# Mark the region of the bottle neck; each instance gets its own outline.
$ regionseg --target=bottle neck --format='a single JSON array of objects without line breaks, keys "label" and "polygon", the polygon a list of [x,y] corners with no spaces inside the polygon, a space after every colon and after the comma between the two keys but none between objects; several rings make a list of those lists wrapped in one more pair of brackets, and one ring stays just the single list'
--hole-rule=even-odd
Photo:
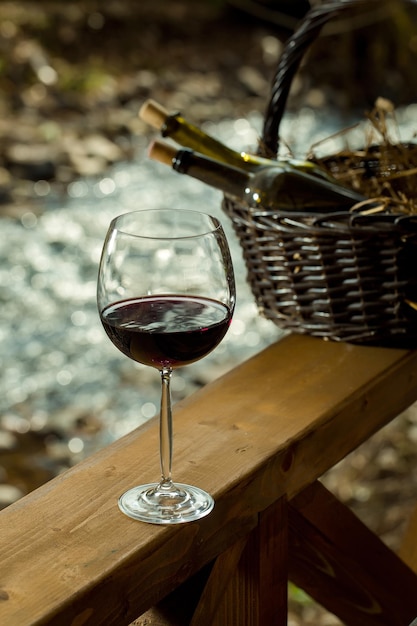
[{"label": "bottle neck", "polygon": [[293,158],[272,160],[248,153],[244,151],[239,152],[230,148],[226,145],[187,121],[180,113],[166,115],[160,130],[163,138],[172,138],[185,148],[193,150],[215,160],[240,169],[248,173],[254,173],[265,167],[287,167],[329,180],[330,178],[326,171],[312,162],[294,159]]},{"label": "bottle neck", "polygon": [[226,193],[241,199],[245,198],[245,191],[250,183],[251,175],[239,169],[214,160],[210,158],[194,152],[188,149],[180,149],[172,159],[172,166],[174,170],[182,174],[186,174]]},{"label": "bottle neck", "polygon": [[167,116],[161,129],[162,136],[172,138],[185,148],[188,148],[221,162],[247,171],[251,171],[261,165],[259,158],[246,155],[242,156],[239,152],[233,150],[215,138],[207,134],[197,127],[189,123],[179,114],[176,114]]},{"label": "bottle neck", "polygon": [[219,158],[219,153],[228,150],[223,144],[210,136],[205,134],[202,130],[186,121],[179,113],[167,116],[161,129],[161,135],[165,138],[172,138],[182,146],[203,154],[212,158]]}]

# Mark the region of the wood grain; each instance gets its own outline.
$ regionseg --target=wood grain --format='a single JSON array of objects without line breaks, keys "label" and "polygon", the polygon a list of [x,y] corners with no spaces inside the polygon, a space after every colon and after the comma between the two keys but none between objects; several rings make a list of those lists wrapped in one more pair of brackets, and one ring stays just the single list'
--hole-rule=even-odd
[{"label": "wood grain", "polygon": [[315,482],[289,504],[289,545],[290,561],[289,574],[291,579],[325,607],[337,614],[344,624],[359,626],[407,626],[417,614],[417,579],[414,573],[346,507],[341,503],[319,482]]}]

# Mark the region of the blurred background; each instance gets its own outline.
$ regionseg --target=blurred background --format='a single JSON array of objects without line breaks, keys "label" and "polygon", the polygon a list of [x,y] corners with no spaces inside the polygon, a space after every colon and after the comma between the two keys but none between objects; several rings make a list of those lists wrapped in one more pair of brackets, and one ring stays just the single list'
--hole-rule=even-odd
[{"label": "blurred background", "polygon": [[[173,400],[177,401],[282,336],[281,330],[259,315],[248,285],[239,245],[221,206],[221,194],[146,158],[148,145],[156,134],[137,117],[140,106],[150,96],[236,149],[256,150],[274,72],[284,44],[312,3],[302,0],[76,0],[53,2],[34,1],[0,2],[0,365],[0,508],[6,506],[96,450],[136,427],[159,412],[160,375],[123,357],[106,338],[98,317],[95,296],[98,261],[107,227],[112,217],[129,210],[166,206],[193,208],[213,213],[221,219],[229,237],[238,281],[238,302],[235,318],[227,337],[211,356],[173,375]],[[281,131],[284,152],[305,157],[312,144],[365,117],[379,95],[391,99],[398,109],[404,139],[411,140],[417,127],[416,96],[417,15],[414,2],[396,2],[394,14],[385,3],[331,22],[314,44],[294,81]],[[413,407],[324,478],[329,486],[391,545],[396,545],[405,517],[417,495],[417,415]],[[340,624],[294,588],[290,624]]]}]

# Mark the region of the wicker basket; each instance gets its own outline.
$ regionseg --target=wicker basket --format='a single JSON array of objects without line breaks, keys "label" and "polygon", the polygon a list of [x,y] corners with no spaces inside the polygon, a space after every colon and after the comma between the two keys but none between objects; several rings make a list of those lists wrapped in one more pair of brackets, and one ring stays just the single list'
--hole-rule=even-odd
[{"label": "wicker basket", "polygon": [[[417,216],[378,214],[367,216],[340,212],[325,216],[254,210],[227,197],[223,201],[223,209],[231,219],[242,248],[251,288],[261,313],[280,327],[293,332],[308,334],[332,340],[384,346],[417,347]],[[325,2],[310,11],[287,43],[279,62],[265,119],[262,140],[263,156],[275,157],[278,152],[279,128],[293,78],[306,51],[329,20],[355,7],[371,8],[382,0],[335,0]]]}]

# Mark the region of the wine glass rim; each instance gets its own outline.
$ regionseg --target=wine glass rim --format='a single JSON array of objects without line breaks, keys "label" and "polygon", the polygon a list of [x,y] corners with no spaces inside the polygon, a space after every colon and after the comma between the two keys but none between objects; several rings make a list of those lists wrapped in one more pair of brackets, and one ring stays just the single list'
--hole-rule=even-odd
[{"label": "wine glass rim", "polygon": [[[173,239],[189,239],[201,237],[223,229],[220,220],[216,217],[208,213],[189,209],[163,208],[155,208],[153,209],[145,209],[134,211],[129,211],[119,215],[114,218],[111,223],[111,229],[115,230],[126,235],[146,239],[154,239],[158,240]],[[135,215],[146,214],[156,213],[174,213],[191,214],[203,216],[210,219],[212,223],[212,227],[201,228],[201,231],[192,234],[176,236],[172,234],[166,235],[157,235],[135,232],[130,228],[123,227],[122,223],[124,218],[127,219]]]}]

